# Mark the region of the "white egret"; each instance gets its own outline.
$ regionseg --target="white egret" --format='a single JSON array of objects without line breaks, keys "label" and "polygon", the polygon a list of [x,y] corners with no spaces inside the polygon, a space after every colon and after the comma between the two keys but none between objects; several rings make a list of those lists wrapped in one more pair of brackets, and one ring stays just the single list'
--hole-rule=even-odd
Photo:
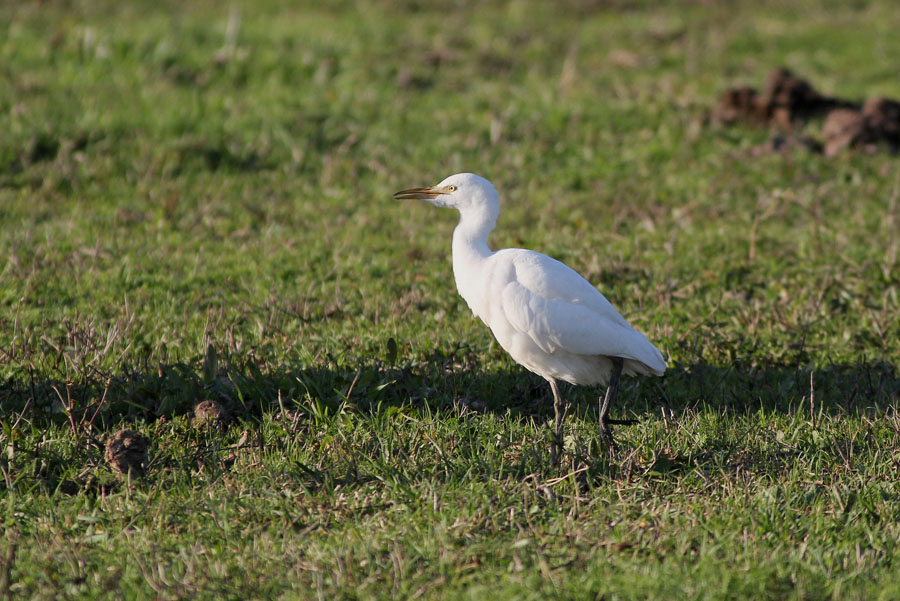
[{"label": "white egret", "polygon": [[404,190],[393,195],[395,199],[421,199],[439,207],[459,210],[460,219],[452,238],[452,264],[458,291],[473,312],[488,326],[499,343],[516,362],[547,380],[553,393],[555,416],[555,459],[562,450],[562,428],[566,407],[560,396],[557,380],[583,385],[607,384],[607,391],[600,401],[600,424],[605,443],[613,445],[609,424],[633,422],[610,420],[607,413],[617,397],[620,374],[647,374],[662,375],[666,367],[663,355],[645,336],[634,329],[595,287],[563,263],[535,251],[515,248],[491,251],[487,240],[499,217],[499,195],[489,181],[475,174],[463,173],[450,176],[436,186]]}]

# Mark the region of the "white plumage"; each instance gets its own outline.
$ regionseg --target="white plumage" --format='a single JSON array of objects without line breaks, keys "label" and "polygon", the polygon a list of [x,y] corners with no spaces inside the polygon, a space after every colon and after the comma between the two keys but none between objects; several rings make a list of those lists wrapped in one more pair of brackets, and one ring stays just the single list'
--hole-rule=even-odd
[{"label": "white plumage", "polygon": [[548,381],[554,394],[556,413],[556,455],[562,442],[561,428],[565,413],[556,383],[559,379],[580,385],[610,384],[601,406],[601,424],[604,434],[610,442],[607,413],[611,402],[615,400],[619,373],[662,375],[666,367],[662,354],[644,335],[634,329],[596,288],[563,263],[535,251],[520,249],[490,250],[487,237],[494,228],[499,214],[499,195],[489,181],[475,174],[461,173],[449,177],[434,187],[404,190],[393,195],[397,199],[421,199],[441,207],[459,210],[460,220],[453,234],[452,251],[453,269],[458,291],[471,309],[490,329],[499,343],[515,361]]}]

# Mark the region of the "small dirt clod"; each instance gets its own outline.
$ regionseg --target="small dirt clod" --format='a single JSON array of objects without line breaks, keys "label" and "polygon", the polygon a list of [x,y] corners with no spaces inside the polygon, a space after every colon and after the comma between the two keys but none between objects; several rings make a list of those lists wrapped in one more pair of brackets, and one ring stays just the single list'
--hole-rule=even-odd
[{"label": "small dirt clod", "polygon": [[900,102],[878,97],[867,100],[861,110],[839,109],[830,112],[823,125],[823,136],[825,144],[825,155],[833,156],[846,147],[865,147],[872,150],[877,143],[886,143],[892,152],[896,152],[900,146]]},{"label": "small dirt clod", "polygon": [[227,424],[232,418],[224,406],[217,402],[212,400],[206,400],[197,404],[193,409],[194,417],[192,423],[197,426],[207,423],[213,423],[220,426]]},{"label": "small dirt clod", "polygon": [[839,109],[830,112],[824,121],[822,133],[824,141],[824,151],[827,156],[835,156],[841,149],[856,144],[865,136],[865,119],[860,111],[849,109]]},{"label": "small dirt clod", "polygon": [[140,476],[144,475],[148,461],[147,450],[150,440],[139,432],[127,429],[121,429],[107,439],[105,451],[105,460],[116,473],[126,477],[130,474]]},{"label": "small dirt clod", "polygon": [[885,142],[890,146],[892,151],[897,151],[900,146],[900,101],[893,100],[881,97],[876,97],[867,100],[864,105],[862,111],[866,119],[867,126],[871,131],[875,132],[880,140]]}]

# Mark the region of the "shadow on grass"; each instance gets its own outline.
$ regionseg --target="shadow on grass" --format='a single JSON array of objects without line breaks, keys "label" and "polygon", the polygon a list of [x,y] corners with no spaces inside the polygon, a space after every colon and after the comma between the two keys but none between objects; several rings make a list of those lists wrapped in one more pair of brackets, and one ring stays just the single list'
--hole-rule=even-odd
[{"label": "shadow on grass", "polygon": [[[0,383],[0,421],[7,421],[23,412],[35,426],[70,422],[69,413],[77,421],[95,419],[94,427],[103,430],[122,422],[155,419],[189,413],[198,402],[212,399],[224,405],[236,418],[253,420],[274,409],[315,403],[333,410],[350,406],[361,411],[378,411],[391,406],[408,405],[436,410],[458,409],[552,419],[552,398],[545,380],[517,366],[484,372],[477,353],[465,345],[444,351],[436,351],[411,362],[394,367],[376,359],[351,366],[338,364],[310,367],[284,365],[264,372],[252,361],[206,362],[166,364],[137,370],[126,367],[119,374],[82,377],[68,382],[26,374]],[[624,378],[618,405],[613,411],[617,417],[639,418],[662,409],[672,415],[709,406],[735,415],[759,411],[789,413],[813,410],[829,415],[876,413],[896,404],[900,396],[900,381],[896,367],[885,362],[831,365],[812,370],[807,366],[734,362],[726,367],[700,362],[672,365],[663,378]],[[562,384],[562,396],[572,404],[572,412],[585,418],[596,417],[597,401],[603,387],[579,387]]]},{"label": "shadow on grass", "polygon": [[[336,364],[312,367],[285,366],[263,372],[252,362],[213,361],[174,364],[69,382],[26,376],[0,383],[0,424],[7,432],[20,416],[40,432],[53,423],[79,432],[102,453],[98,438],[124,425],[189,415],[199,401],[216,400],[243,424],[245,432],[258,430],[265,414],[322,415],[351,412],[381,415],[403,406],[415,412],[465,414],[477,430],[479,413],[507,414],[549,424],[553,417],[549,387],[542,379],[516,366],[484,372],[475,352],[464,346],[436,352],[397,367],[376,360],[354,366]],[[811,372],[807,367],[734,363],[725,367],[700,363],[673,366],[664,378],[626,378],[614,416],[644,419],[660,414],[675,420],[709,409],[724,415],[744,415],[758,412],[808,415],[810,410],[823,416],[864,415],[876,417],[895,407],[900,393],[900,380],[895,367],[884,362],[826,366]],[[654,477],[671,478],[695,469],[739,472],[752,462],[757,469],[777,469],[791,460],[774,451],[751,457],[735,443],[743,438],[733,431],[683,456],[665,454],[641,459],[640,467],[609,457],[593,446],[577,453],[585,482],[632,475],[637,471]],[[549,439],[536,438],[501,472],[481,460],[483,431],[472,431],[456,463],[481,462],[491,477],[530,478],[536,468],[545,475],[551,474],[546,450]],[[362,482],[350,459],[333,474],[328,464],[297,467],[296,480],[311,489]],[[565,386],[562,395],[573,404],[571,413],[585,421],[596,420],[599,389]],[[191,465],[198,465],[224,444],[223,436],[209,436],[193,435]],[[57,468],[40,468],[49,475],[51,490],[65,480],[67,453],[78,456],[74,450],[58,454]],[[396,441],[402,455],[405,441]]]}]

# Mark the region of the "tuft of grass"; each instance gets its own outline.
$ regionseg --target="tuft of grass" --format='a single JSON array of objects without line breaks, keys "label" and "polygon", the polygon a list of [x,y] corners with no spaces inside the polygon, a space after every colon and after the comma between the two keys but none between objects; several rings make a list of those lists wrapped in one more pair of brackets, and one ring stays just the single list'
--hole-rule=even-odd
[{"label": "tuft of grass", "polygon": [[[849,152],[833,159],[803,151],[758,155],[767,130],[712,127],[705,116],[719,91],[785,64],[831,95],[900,97],[900,86],[886,66],[900,51],[895,8],[890,2],[642,3],[438,2],[311,3],[102,2],[0,4],[0,336],[0,598],[318,598],[895,599],[897,578],[900,322],[897,226],[900,177],[895,156]],[[472,170],[496,182],[504,208],[492,244],[540,249],[578,269],[666,353],[671,367],[663,379],[627,380],[617,412],[641,423],[617,431],[623,451],[612,458],[598,451],[596,391],[565,387],[572,403],[564,470],[550,467],[547,385],[511,362],[456,295],[448,260],[453,215],[391,200],[390,192]],[[146,476],[122,477],[104,463],[104,442],[123,427],[148,438]],[[203,400],[223,406],[234,420],[190,419]]]}]

